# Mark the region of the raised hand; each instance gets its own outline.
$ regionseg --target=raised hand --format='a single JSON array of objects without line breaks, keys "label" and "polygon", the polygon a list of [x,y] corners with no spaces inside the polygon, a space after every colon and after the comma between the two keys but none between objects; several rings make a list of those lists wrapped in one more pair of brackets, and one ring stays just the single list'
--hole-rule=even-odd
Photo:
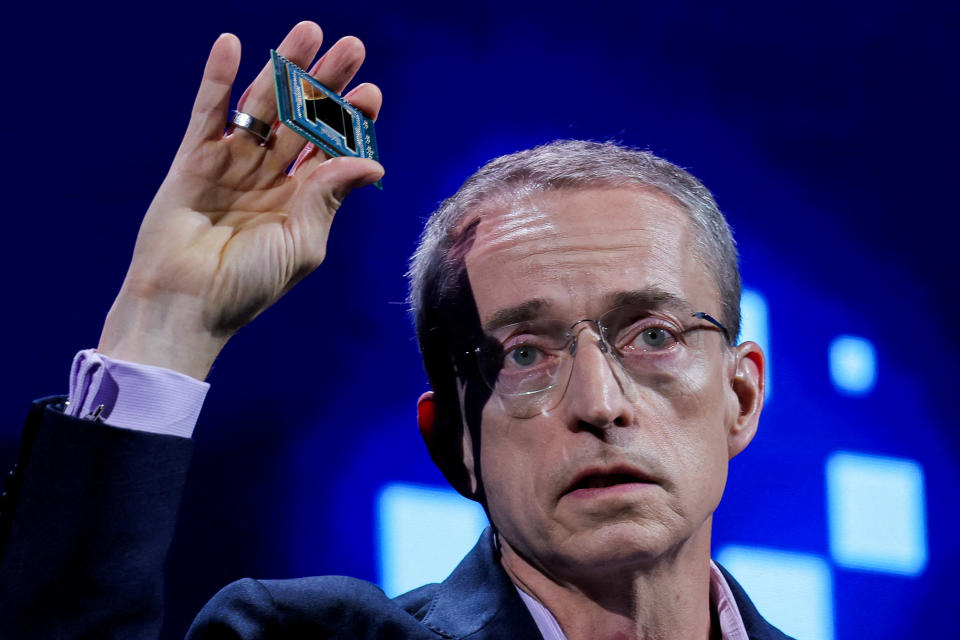
[{"label": "raised hand", "polygon": [[[171,368],[202,380],[230,335],[270,305],[323,261],[331,222],[344,197],[353,189],[377,181],[384,171],[375,161],[355,158],[328,158],[290,129],[276,126],[267,144],[240,127],[223,135],[228,116],[230,92],[240,60],[240,40],[226,33],[217,39],[209,56],[187,130],[169,172],[146,213],[124,284],[106,319],[98,350],[110,357]],[[349,36],[338,41],[309,69],[311,74],[330,88],[341,92],[363,63],[364,49],[360,40]],[[270,124],[277,116],[271,67],[268,63],[238,101],[237,109]],[[322,32],[315,23],[296,24],[278,48],[279,54],[306,69],[321,48]],[[381,106],[381,93],[373,84],[360,84],[344,97],[373,119]]]}]

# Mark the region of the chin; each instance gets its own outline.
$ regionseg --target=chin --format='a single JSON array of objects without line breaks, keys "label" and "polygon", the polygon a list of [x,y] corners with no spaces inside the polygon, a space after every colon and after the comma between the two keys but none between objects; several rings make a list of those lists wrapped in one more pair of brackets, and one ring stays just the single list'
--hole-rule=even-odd
[{"label": "chin", "polygon": [[604,524],[592,529],[580,532],[567,540],[564,547],[565,564],[575,565],[578,571],[603,571],[620,570],[649,566],[672,553],[682,542],[676,531],[658,522],[628,522]]}]

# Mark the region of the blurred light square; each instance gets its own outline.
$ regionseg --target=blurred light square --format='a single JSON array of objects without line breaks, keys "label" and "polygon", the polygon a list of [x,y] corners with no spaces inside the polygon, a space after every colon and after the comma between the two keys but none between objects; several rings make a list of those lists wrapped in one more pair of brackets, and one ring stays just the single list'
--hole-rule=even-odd
[{"label": "blurred light square", "polygon": [[741,296],[741,329],[739,342],[752,341],[758,344],[766,355],[765,384],[765,398],[769,400],[771,393],[771,353],[769,339],[769,317],[767,301],[758,291],[750,289],[743,289]]},{"label": "blurred light square", "polygon": [[834,562],[846,568],[910,575],[917,575],[925,569],[928,557],[923,470],[919,464],[910,460],[842,452],[831,455],[826,464],[830,547]]},{"label": "blurred light square", "polygon": [[842,335],[834,339],[829,346],[829,367],[831,379],[836,389],[844,394],[857,396],[869,393],[874,387],[876,380],[876,357],[875,350],[871,342],[864,338],[847,335]]},{"label": "blurred light square", "polygon": [[453,490],[416,485],[395,483],[386,485],[379,494],[377,508],[380,583],[387,596],[394,597],[427,583],[443,581],[474,545],[487,524],[486,516],[479,504],[466,499]]},{"label": "blurred light square", "polygon": [[803,640],[833,640],[834,636],[832,573],[829,564],[819,556],[746,546],[726,546],[717,553],[716,560],[728,570],[746,591],[761,615],[788,635]]}]

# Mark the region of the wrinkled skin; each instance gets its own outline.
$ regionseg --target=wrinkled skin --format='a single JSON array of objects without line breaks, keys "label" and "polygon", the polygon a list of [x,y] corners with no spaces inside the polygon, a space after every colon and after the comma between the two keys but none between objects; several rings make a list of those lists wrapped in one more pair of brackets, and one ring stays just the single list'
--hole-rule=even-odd
[{"label": "wrinkled skin", "polygon": [[[596,333],[583,333],[568,389],[557,407],[530,419],[511,418],[494,398],[484,406],[482,418],[482,481],[491,517],[499,532],[504,566],[517,583],[556,610],[570,607],[557,590],[580,593],[627,617],[639,614],[631,595],[638,592],[637,580],[644,574],[679,571],[684,575],[706,575],[712,514],[720,502],[730,461],[752,438],[762,402],[762,354],[754,343],[729,348],[719,331],[705,337],[701,356],[688,361],[683,374],[663,383],[627,388],[615,364],[596,347]],[[692,308],[718,316],[721,307],[715,282],[693,250],[692,235],[686,214],[667,196],[639,187],[535,192],[509,201],[491,202],[480,209],[476,240],[465,261],[481,322],[486,323],[496,312],[539,297],[547,302],[550,314],[573,321],[596,317],[609,308],[612,296],[627,291],[659,289],[684,300]],[[649,481],[575,496],[567,491],[577,474],[590,467],[606,469],[625,464]],[[467,468],[476,466],[465,441]],[[708,610],[697,608],[700,630]],[[570,621],[564,628],[569,636],[578,627]]]}]

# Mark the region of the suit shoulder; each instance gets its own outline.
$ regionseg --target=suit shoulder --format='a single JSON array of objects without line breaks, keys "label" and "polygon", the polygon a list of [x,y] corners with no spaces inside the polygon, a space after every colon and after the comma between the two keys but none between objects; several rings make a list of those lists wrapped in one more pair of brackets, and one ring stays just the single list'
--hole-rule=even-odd
[{"label": "suit shoulder", "polygon": [[436,638],[434,634],[419,624],[427,611],[436,585],[428,585],[393,600],[387,597],[380,588],[366,581],[342,576],[321,576],[286,580],[256,580],[247,578],[230,584],[211,599],[198,615],[188,634],[191,640],[205,638],[234,638],[315,637],[321,638],[408,637]]}]

